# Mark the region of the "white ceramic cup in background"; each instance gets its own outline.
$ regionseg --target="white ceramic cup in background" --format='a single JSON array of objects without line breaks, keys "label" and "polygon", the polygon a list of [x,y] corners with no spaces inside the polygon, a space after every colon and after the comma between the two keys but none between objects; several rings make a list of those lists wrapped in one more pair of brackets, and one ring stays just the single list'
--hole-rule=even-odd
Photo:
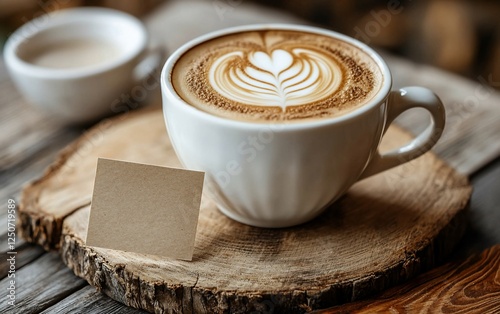
[{"label": "white ceramic cup in background", "polygon": [[[9,37],[4,49],[4,55],[8,71],[18,88],[30,103],[40,108],[45,113],[65,124],[89,122],[113,113],[111,105],[123,93],[130,92],[130,88],[140,79],[136,74],[137,68],[147,56],[148,34],[142,23],[134,17],[119,11],[101,8],[77,8],[54,12],[35,19],[22,26]],[[94,40],[111,45],[116,52],[115,56],[88,66],[59,68],[50,67],[34,63],[30,60],[37,52],[52,46],[57,47],[67,41]]]},{"label": "white ceramic cup in background", "polygon": [[[357,181],[361,179],[409,161],[428,151],[438,140],[444,127],[445,119],[444,107],[438,97],[430,90],[420,87],[409,87],[391,92],[392,79],[388,66],[377,53],[363,43],[349,37],[327,30],[304,26],[279,24],[245,26],[214,32],[198,38],[186,44],[173,53],[164,66],[161,77],[164,116],[171,141],[178,156],[185,167],[206,172],[206,182],[208,191],[220,210],[229,217],[246,224],[261,227],[286,227],[303,223],[317,216]],[[339,39],[358,47],[371,56],[379,66],[385,79],[379,93],[366,104],[344,115],[316,120],[307,120],[290,123],[278,122],[267,124],[233,120],[223,118],[198,110],[179,97],[172,85],[171,74],[176,61],[189,49],[205,41],[231,33],[264,29],[294,30],[320,34]],[[379,154],[378,147],[384,133],[395,118],[404,111],[417,107],[425,108],[430,114],[431,122],[427,128],[408,144],[385,154]],[[259,146],[251,143],[257,141]]]}]

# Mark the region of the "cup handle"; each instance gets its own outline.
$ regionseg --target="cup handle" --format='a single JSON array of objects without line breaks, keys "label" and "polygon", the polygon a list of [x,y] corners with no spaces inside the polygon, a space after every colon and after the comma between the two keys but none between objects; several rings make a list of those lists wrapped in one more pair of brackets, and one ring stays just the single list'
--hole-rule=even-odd
[{"label": "cup handle", "polygon": [[386,153],[382,154],[377,150],[375,154],[361,175],[359,180],[363,179],[407,162],[420,156],[431,149],[441,136],[445,125],[445,109],[440,99],[430,90],[426,88],[413,86],[401,88],[399,91],[392,91],[389,96],[387,103],[387,117],[383,132],[384,134],[397,116],[407,110],[418,107],[426,109],[430,113],[431,119],[430,123],[425,130],[420,133],[410,143]]}]

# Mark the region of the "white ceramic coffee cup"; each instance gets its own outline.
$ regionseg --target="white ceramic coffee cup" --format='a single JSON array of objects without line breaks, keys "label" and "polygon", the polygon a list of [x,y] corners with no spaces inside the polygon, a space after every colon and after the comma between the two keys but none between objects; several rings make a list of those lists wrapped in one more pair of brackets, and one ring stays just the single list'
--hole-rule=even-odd
[{"label": "white ceramic coffee cup", "polygon": [[[130,92],[130,88],[139,79],[135,74],[136,69],[147,54],[148,34],[142,23],[134,17],[119,11],[102,8],[77,8],[54,12],[37,18],[22,26],[11,35],[5,45],[4,55],[8,71],[18,88],[30,103],[42,109],[41,111],[53,117],[58,121],[67,124],[88,122],[113,113],[111,105],[123,93]],[[76,39],[95,39],[115,45],[120,53],[114,58],[90,66],[58,69],[36,65],[29,62],[26,57],[42,47]]]},{"label": "white ceramic coffee cup", "polygon": [[[366,45],[352,38],[327,30],[303,26],[279,25],[255,25],[232,28],[211,33],[189,42],[180,48],[167,60],[161,75],[164,117],[170,138],[178,157],[186,168],[204,171],[209,194],[223,213],[237,221],[259,227],[287,227],[303,223],[315,217],[359,180],[409,161],[428,151],[440,137],[445,123],[444,107],[438,97],[428,89],[420,87],[409,87],[391,92],[391,74],[388,67],[379,55]],[[201,111],[188,104],[176,94],[171,81],[171,72],[178,58],[190,48],[210,39],[231,33],[259,29],[278,29],[310,32],[338,38],[360,48],[374,59],[383,73],[384,81],[379,93],[365,105],[342,116],[302,122],[265,124],[240,121],[223,118]],[[384,133],[395,118],[404,111],[415,107],[425,108],[432,118],[428,127],[407,145],[381,155],[378,147]]]}]

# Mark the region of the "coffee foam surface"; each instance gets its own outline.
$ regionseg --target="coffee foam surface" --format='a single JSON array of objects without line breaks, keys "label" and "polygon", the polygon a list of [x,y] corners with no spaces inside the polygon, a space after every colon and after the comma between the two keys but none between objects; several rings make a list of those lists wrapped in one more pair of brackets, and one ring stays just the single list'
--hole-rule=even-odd
[{"label": "coffee foam surface", "polygon": [[199,109],[216,115],[232,119],[264,122],[275,120],[287,120],[291,121],[336,116],[349,112],[368,102],[379,90],[383,80],[381,72],[374,60],[360,49],[340,40],[322,35],[295,31],[268,30],[243,32],[224,36],[199,44],[182,55],[174,67],[171,79],[176,91],[186,102]]}]

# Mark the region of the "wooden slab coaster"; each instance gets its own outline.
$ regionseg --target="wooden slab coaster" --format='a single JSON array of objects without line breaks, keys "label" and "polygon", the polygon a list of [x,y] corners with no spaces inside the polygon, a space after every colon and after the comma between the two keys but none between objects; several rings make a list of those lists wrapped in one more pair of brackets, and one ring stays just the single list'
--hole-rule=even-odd
[{"label": "wooden slab coaster", "polygon": [[[298,313],[361,299],[404,281],[433,266],[449,253],[462,235],[465,227],[465,210],[472,189],[467,180],[430,153],[407,164],[360,182],[351,188],[345,196],[315,220],[297,227],[282,229],[264,229],[247,226],[233,221],[221,214],[210,200],[203,197],[193,262],[88,247],[84,245],[93,182],[97,157],[101,157],[168,166],[180,166],[166,134],[161,110],[148,110],[104,121],[64,151],[44,176],[24,189],[20,210],[22,236],[49,249],[58,247],[63,260],[75,273],[111,297],[127,305],[157,313],[240,313],[256,311]],[[410,136],[399,128],[391,127],[384,140],[385,149],[409,141]]]}]

